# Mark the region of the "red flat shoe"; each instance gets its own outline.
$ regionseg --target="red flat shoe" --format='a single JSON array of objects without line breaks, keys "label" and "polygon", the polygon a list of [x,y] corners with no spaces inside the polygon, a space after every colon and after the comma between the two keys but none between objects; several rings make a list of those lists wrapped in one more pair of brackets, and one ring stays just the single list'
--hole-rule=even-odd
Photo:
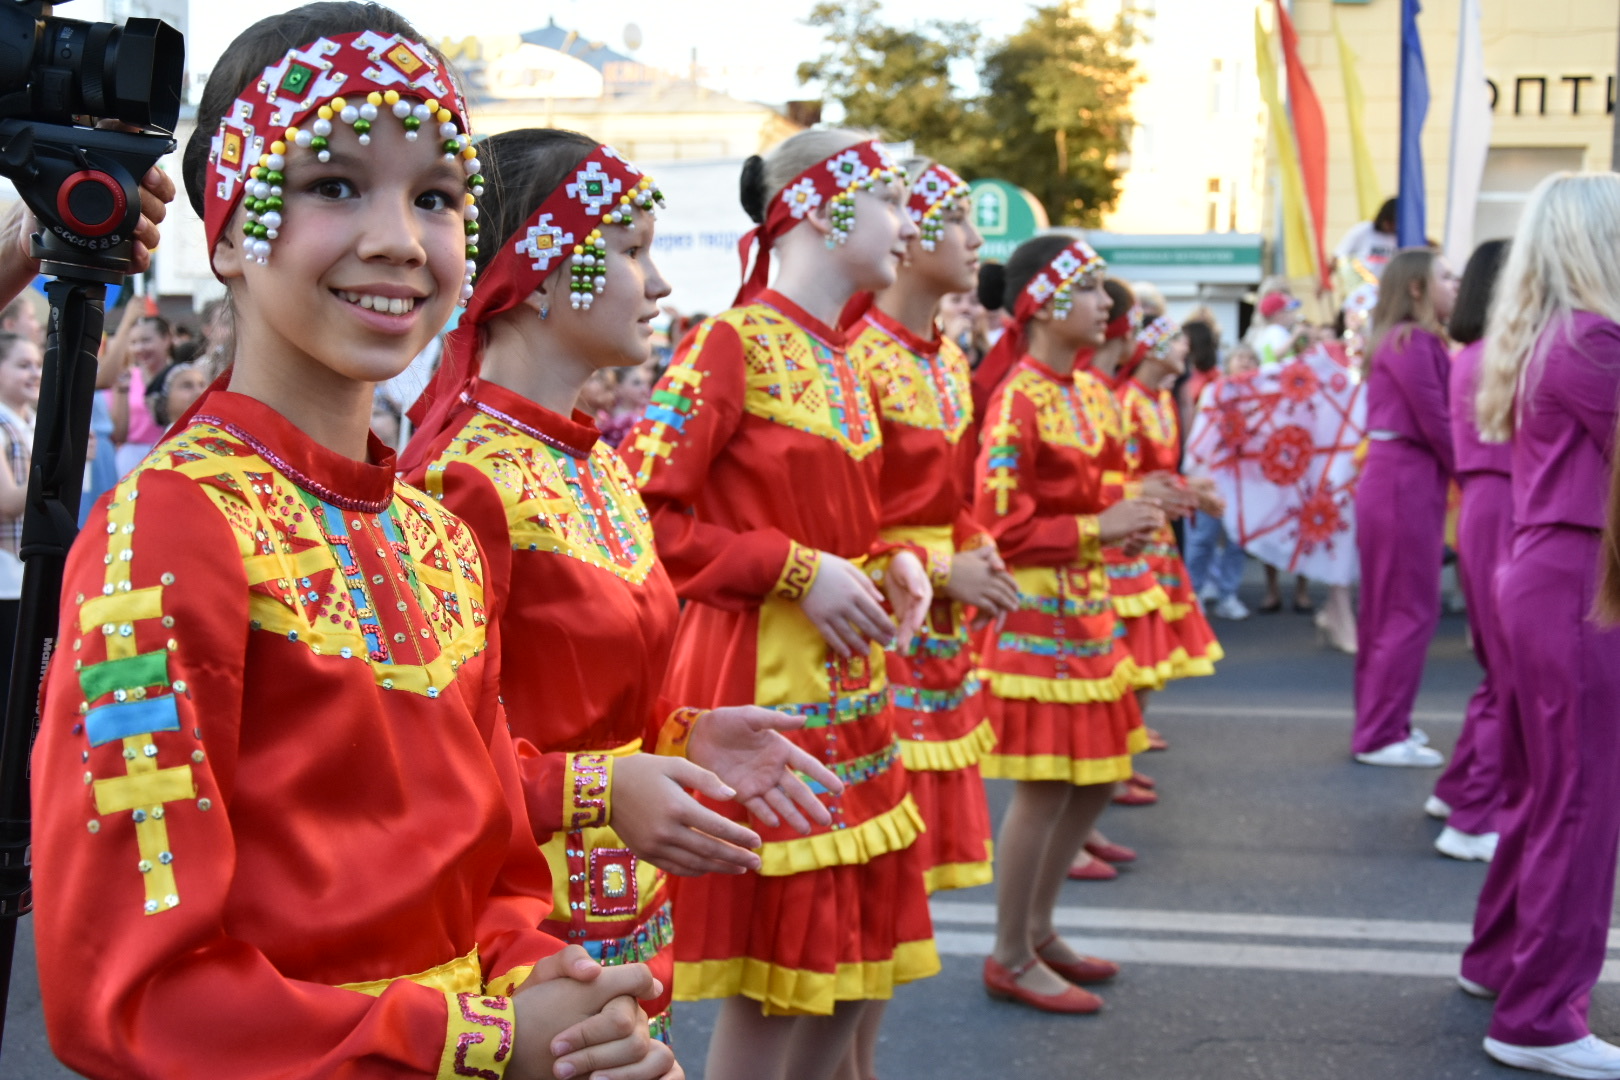
[{"label": "red flat shoe", "polygon": [[1111,864],[1122,864],[1134,862],[1137,858],[1137,854],[1135,850],[1122,845],[1110,842],[1097,843],[1089,841],[1084,847],[1085,851],[1096,859]]},{"label": "red flat shoe", "polygon": [[1162,734],[1154,729],[1145,727],[1144,731],[1148,740],[1148,751],[1164,751],[1169,749],[1169,743]]},{"label": "red flat shoe", "polygon": [[1114,867],[1100,857],[1093,857],[1081,866],[1071,866],[1066,875],[1068,880],[1083,881],[1107,881],[1116,879],[1120,874]]},{"label": "red flat shoe", "polygon": [[986,992],[992,998],[1027,1005],[1044,1012],[1077,1015],[1095,1014],[1102,1008],[1103,1000],[1073,984],[1057,995],[1040,994],[1019,985],[1016,980],[1040,961],[1033,955],[1028,961],[1014,969],[1009,970],[991,957],[986,957],[983,970],[983,980]]},{"label": "red flat shoe", "polygon": [[1055,933],[1035,948],[1036,955],[1046,966],[1069,982],[1078,985],[1086,985],[1106,982],[1118,975],[1120,968],[1118,964],[1097,957],[1083,956],[1072,962],[1052,960],[1041,955],[1041,951],[1058,938]]},{"label": "red flat shoe", "polygon": [[1128,782],[1131,785],[1145,788],[1151,790],[1156,790],[1156,782],[1152,777],[1134,771]]},{"label": "red flat shoe", "polygon": [[1114,795],[1112,802],[1119,805],[1128,806],[1146,806],[1156,804],[1159,800],[1159,796],[1152,790],[1127,783],[1122,790]]}]

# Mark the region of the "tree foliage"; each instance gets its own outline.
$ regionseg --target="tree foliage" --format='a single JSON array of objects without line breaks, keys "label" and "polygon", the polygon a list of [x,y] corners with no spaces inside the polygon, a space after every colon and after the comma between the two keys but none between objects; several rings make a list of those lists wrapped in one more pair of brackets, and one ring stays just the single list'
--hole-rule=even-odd
[{"label": "tree foliage", "polygon": [[[808,21],[824,31],[826,47],[821,58],[799,66],[801,82],[821,81],[827,97],[843,106],[847,123],[915,141],[919,153],[942,159],[969,177],[995,176],[1027,188],[1044,204],[1053,222],[1093,227],[1118,200],[1121,176],[1120,159],[1130,142],[1129,94],[1140,80],[1129,52],[1134,34],[1123,16],[1107,28],[1094,25],[1061,0],[1035,8],[1018,34],[982,49],[972,24],[932,21],[906,31],[882,22],[879,0],[828,0],[815,7]],[[976,63],[982,93],[964,96],[950,81],[951,65],[965,61]]]}]

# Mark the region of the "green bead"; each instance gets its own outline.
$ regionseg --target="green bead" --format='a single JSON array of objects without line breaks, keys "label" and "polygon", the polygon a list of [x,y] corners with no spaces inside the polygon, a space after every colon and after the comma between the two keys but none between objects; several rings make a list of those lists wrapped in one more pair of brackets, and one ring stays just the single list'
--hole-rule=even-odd
[{"label": "green bead", "polygon": [[371,121],[362,118],[355,121],[353,125],[354,131],[360,134],[366,134],[371,128]]},{"label": "green bead", "polygon": [[475,244],[468,244],[465,249],[467,257],[476,257],[480,251]]},{"label": "green bead", "polygon": [[272,185],[281,185],[284,181],[284,174],[279,171],[271,170],[266,172],[263,178]]},{"label": "green bead", "polygon": [[402,122],[406,131],[415,131],[419,129],[421,125],[420,119],[414,116],[406,116]]},{"label": "green bead", "polygon": [[266,209],[273,210],[281,210],[284,205],[284,201],[282,197],[278,196],[271,196],[262,201]]},{"label": "green bead", "polygon": [[323,136],[314,136],[311,141],[310,148],[316,151],[327,149],[329,145],[327,138]]},{"label": "green bead", "polygon": [[467,221],[465,224],[465,232],[469,237],[476,236],[479,231],[478,223],[474,221]]},{"label": "green bead", "polygon": [[447,154],[458,154],[460,150],[460,145],[458,141],[454,140],[445,140],[442,145],[441,149]]}]

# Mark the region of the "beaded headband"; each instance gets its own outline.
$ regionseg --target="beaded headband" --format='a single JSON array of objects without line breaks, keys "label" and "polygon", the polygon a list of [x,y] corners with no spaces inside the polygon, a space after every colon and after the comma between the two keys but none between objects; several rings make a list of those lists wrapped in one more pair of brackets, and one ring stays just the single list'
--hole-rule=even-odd
[{"label": "beaded headband", "polygon": [[1106,268],[1106,263],[1084,240],[1076,240],[1059,252],[1043,270],[1032,278],[1018,297],[1014,310],[1014,318],[1021,323],[1027,322],[1049,299],[1053,304],[1053,314],[1060,319],[1066,317],[1071,309],[1073,288],[1091,276],[1100,277]]},{"label": "beaded headband", "polygon": [[283,222],[283,186],[290,146],[312,149],[321,161],[329,160],[328,142],[336,123],[348,124],[367,145],[373,124],[387,113],[397,119],[413,142],[424,127],[437,138],[446,159],[461,158],[466,177],[467,272],[461,298],[469,298],[478,234],[476,196],[482,192],[481,165],[472,147],[465,105],[451,77],[426,46],[397,34],[388,36],[369,31],[320,38],[308,45],[290,50],[241,93],[222,120],[212,139],[209,164],[216,180],[205,191],[205,220],[210,253],[222,237],[239,201],[248,200],[245,250],[256,262],[266,263]]},{"label": "beaded headband", "polygon": [[908,212],[920,230],[920,244],[925,251],[933,252],[944,230],[944,215],[959,200],[970,195],[970,187],[961,177],[945,166],[935,162],[912,185],[907,205]]},{"label": "beaded headband", "polygon": [[1162,359],[1168,355],[1172,343],[1181,332],[1180,326],[1164,314],[1156,317],[1143,327],[1137,336],[1136,350],[1142,358],[1152,357],[1156,359]]},{"label": "beaded headband", "polygon": [[416,463],[414,455],[448,424],[481,366],[481,327],[496,316],[519,307],[567,258],[571,307],[586,311],[605,287],[607,246],[602,229],[613,224],[634,230],[639,212],[652,217],[665,199],[653,180],[605,144],[596,146],[513,234],[500,240],[501,244],[481,275],[457,327],[447,336],[438,371],[409,414],[418,431],[401,462],[406,469]]},{"label": "beaded headband", "polygon": [[[824,201],[828,203],[832,227],[826,242],[829,249],[846,242],[854,223],[855,194],[880,184],[905,181],[906,170],[874,139],[849,147],[803,171],[770,202],[764,223],[745,234],[738,245],[745,280],[733,303],[745,304],[768,285],[771,250],[776,240],[799,224]],[[749,251],[757,245],[752,274],[748,273]]]}]

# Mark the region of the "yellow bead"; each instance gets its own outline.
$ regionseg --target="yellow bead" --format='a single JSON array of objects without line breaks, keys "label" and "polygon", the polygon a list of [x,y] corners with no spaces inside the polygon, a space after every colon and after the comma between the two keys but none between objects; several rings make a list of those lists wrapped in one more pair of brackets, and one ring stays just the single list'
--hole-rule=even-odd
[{"label": "yellow bead", "polygon": [[439,103],[437,99],[428,98],[424,103],[429,110],[435,112],[439,110]]},{"label": "yellow bead", "polygon": [[287,150],[287,146],[285,142],[278,140],[271,144],[271,153],[278,155],[285,155]]},{"label": "yellow bead", "polygon": [[476,198],[472,193],[468,192],[463,196],[467,205],[472,205],[476,203]]},{"label": "yellow bead", "polygon": [[584,247],[580,245],[575,245],[573,249],[573,254],[579,255],[584,253]]},{"label": "yellow bead", "polygon": [[373,91],[367,94],[367,102],[375,106],[383,103],[383,97],[378,91]]},{"label": "yellow bead", "polygon": [[477,150],[473,145],[469,145],[461,151],[461,156],[466,159],[471,159],[477,156]]},{"label": "yellow bead", "polygon": [[612,220],[610,215],[603,215],[602,220],[605,223],[611,223]]},{"label": "yellow bead", "polygon": [[391,106],[400,100],[400,95],[397,91],[390,89],[383,94],[383,101]]},{"label": "yellow bead", "polygon": [[330,104],[332,109],[336,111],[340,111],[347,106],[347,100],[340,96],[333,98]]},{"label": "yellow bead", "polygon": [[317,116],[321,119],[330,120],[334,117],[334,112],[330,105],[322,105],[317,110]]},{"label": "yellow bead", "polygon": [[454,118],[453,114],[450,110],[443,108],[439,108],[437,112],[436,119],[439,123],[444,123],[451,122]]},{"label": "yellow bead", "polygon": [[627,194],[621,195],[620,202],[624,205],[629,205],[631,202],[631,196]]}]

